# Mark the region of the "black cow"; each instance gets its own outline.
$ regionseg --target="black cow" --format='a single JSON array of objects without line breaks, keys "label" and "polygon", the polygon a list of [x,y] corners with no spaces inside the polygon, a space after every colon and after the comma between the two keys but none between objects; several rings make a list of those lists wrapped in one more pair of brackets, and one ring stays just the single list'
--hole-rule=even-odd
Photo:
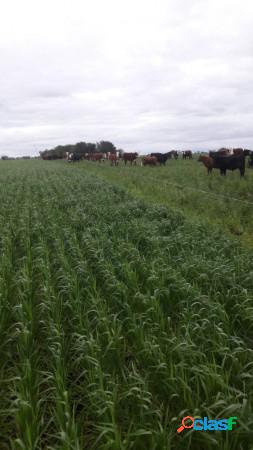
[{"label": "black cow", "polygon": [[226,174],[226,170],[234,170],[239,169],[241,176],[244,176],[245,170],[245,156],[243,155],[220,155],[215,152],[210,152],[210,155],[214,162],[213,167],[214,168],[220,169],[220,174],[225,176]]},{"label": "black cow", "polygon": [[185,150],[187,151],[183,151],[183,159],[188,159],[186,158],[192,159],[192,151],[190,150]]},{"label": "black cow", "polygon": [[210,157],[215,158],[225,157],[229,156],[229,153],[226,153],[225,150],[220,150],[216,151],[209,151],[209,155]]},{"label": "black cow", "polygon": [[209,151],[209,156],[213,158],[215,158],[219,156],[222,156],[220,155],[215,151]]},{"label": "black cow", "polygon": [[229,149],[227,148],[223,148],[225,147],[221,148],[218,150],[216,151],[221,155],[230,155],[231,153]]},{"label": "black cow", "polygon": [[178,151],[173,150],[171,151],[170,151],[167,153],[168,157],[168,159],[172,159],[170,158],[174,157],[174,159],[178,159]]},{"label": "black cow", "polygon": [[152,157],[156,157],[158,162],[160,165],[161,166],[162,164],[165,165],[167,160],[169,159],[169,157],[168,153],[151,153],[150,156]]},{"label": "black cow", "polygon": [[251,151],[249,155],[248,166],[249,168],[253,168],[253,151]]},{"label": "black cow", "polygon": [[177,160],[178,158],[178,151],[174,150],[173,151],[172,149],[171,154],[175,157],[173,158]]},{"label": "black cow", "polygon": [[80,161],[85,158],[83,154],[72,152],[74,153],[67,153],[67,157],[66,158],[68,162],[75,162]]}]

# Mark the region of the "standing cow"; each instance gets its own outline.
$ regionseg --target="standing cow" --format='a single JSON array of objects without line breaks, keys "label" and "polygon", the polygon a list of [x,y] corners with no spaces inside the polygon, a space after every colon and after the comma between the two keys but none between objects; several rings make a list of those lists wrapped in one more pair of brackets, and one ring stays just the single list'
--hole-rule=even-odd
[{"label": "standing cow", "polygon": [[183,159],[187,160],[185,159],[189,158],[187,159],[192,159],[192,151],[189,150],[181,152],[183,153]]},{"label": "standing cow", "polygon": [[240,148],[236,148],[234,149],[233,150],[233,154],[236,155],[240,155],[249,156],[251,152],[250,150]]},{"label": "standing cow", "polygon": [[116,153],[110,153],[109,156],[109,161],[111,162],[111,166],[117,166],[119,162],[118,163],[118,158]]},{"label": "standing cow", "polygon": [[234,148],[233,150],[233,154],[236,155],[243,155],[244,154],[244,150],[241,148]]},{"label": "standing cow", "polygon": [[212,171],[214,164],[214,160],[210,156],[204,155],[200,155],[198,159],[199,162],[202,162],[207,169],[208,175],[212,173]]},{"label": "standing cow", "polygon": [[225,155],[230,155],[231,152],[230,151],[228,148],[221,148],[216,152],[219,153],[221,155],[227,156]]},{"label": "standing cow", "polygon": [[173,158],[177,160],[179,155],[178,156],[178,151],[174,150],[171,150],[173,151],[169,152],[171,155],[171,156],[175,157]]},{"label": "standing cow", "polygon": [[249,168],[253,168],[253,151],[251,151],[249,155],[248,166]]},{"label": "standing cow", "polygon": [[135,153],[126,152],[123,154],[123,158],[125,165],[126,165],[129,160],[130,163],[132,167],[133,161],[136,166],[136,160],[138,156],[138,153],[134,152]]},{"label": "standing cow", "polygon": [[150,155],[146,156],[143,159],[143,163],[144,167],[146,165],[151,165],[156,166],[157,164],[157,158],[154,156],[148,156]]},{"label": "standing cow", "polygon": [[221,169],[220,170],[220,174],[226,176],[226,171],[229,170],[235,171],[234,170],[238,169],[240,172],[241,177],[244,176],[245,172],[245,156],[243,155],[223,155],[215,154],[215,151],[212,156],[211,156],[214,162],[213,164],[213,168]]},{"label": "standing cow", "polygon": [[161,165],[159,166],[164,165],[165,165],[167,160],[169,159],[169,157],[168,153],[162,154],[164,153],[151,153],[150,157],[156,157],[158,162]]},{"label": "standing cow", "polygon": [[90,152],[89,157],[88,159],[92,161],[99,161],[97,162],[101,163],[101,161],[103,158],[103,153],[99,152],[95,152],[97,153],[91,153]]},{"label": "standing cow", "polygon": [[77,162],[82,160],[84,155],[80,154],[73,152],[66,152],[66,160],[69,162]]}]

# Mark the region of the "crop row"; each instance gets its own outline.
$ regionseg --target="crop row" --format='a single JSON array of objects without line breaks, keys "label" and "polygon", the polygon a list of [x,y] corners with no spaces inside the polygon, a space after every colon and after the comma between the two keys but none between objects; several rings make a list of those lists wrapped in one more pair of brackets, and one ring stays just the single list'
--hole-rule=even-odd
[{"label": "crop row", "polygon": [[[251,448],[253,417],[252,411],[253,369],[252,335],[253,327],[253,254],[243,249],[238,244],[210,228],[191,223],[163,206],[155,206],[132,198],[123,190],[68,166],[35,162],[29,164],[15,163],[0,171],[0,184],[9,188],[0,193],[1,250],[0,295],[0,391],[2,401],[0,411],[0,434],[1,448],[31,450],[135,449],[203,449],[246,450]],[[218,417],[238,416],[239,426],[231,432],[200,433],[187,431],[178,436],[176,429],[184,415]]]}]

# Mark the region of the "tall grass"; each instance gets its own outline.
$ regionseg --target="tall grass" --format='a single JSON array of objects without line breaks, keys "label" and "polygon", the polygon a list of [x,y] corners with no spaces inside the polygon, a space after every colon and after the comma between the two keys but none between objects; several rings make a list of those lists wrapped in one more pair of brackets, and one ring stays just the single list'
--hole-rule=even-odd
[{"label": "tall grass", "polygon": [[245,178],[241,178],[238,171],[228,173],[226,177],[221,177],[218,170],[214,170],[211,176],[207,176],[206,169],[196,159],[184,161],[180,159],[176,161],[168,161],[166,166],[158,167],[125,166],[121,164],[118,168],[108,166],[107,163],[101,164],[96,164],[88,162],[79,163],[79,168],[123,187],[134,196],[171,207],[175,210],[182,211],[190,218],[199,222],[200,220],[218,225],[222,231],[239,239],[247,246],[253,246],[253,172],[250,168],[246,170]]}]

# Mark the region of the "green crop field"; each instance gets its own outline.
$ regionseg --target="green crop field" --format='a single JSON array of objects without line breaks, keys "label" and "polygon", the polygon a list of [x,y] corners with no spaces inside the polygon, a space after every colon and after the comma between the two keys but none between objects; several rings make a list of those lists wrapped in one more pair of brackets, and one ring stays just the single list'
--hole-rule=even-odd
[{"label": "green crop field", "polygon": [[[172,161],[165,167],[116,167],[90,162],[71,164],[61,161],[4,161],[0,162],[0,399],[0,450],[253,450],[253,272],[252,228],[253,208],[253,174],[248,169],[245,180],[240,180],[239,173],[229,173],[225,180],[215,173],[208,179],[205,169],[195,161]],[[232,431],[197,432],[190,429],[177,434],[182,417],[189,415],[194,417],[225,418],[236,415],[238,422]]]},{"label": "green crop field", "polygon": [[183,211],[191,220],[196,218],[198,223],[202,220],[219,226],[221,231],[237,237],[248,246],[253,246],[253,169],[246,169],[245,178],[241,178],[238,169],[234,172],[228,171],[226,177],[221,177],[218,170],[214,170],[211,176],[207,176],[207,170],[201,163],[197,162],[197,157],[192,161],[174,160],[168,161],[166,167],[126,167],[122,164],[116,169],[107,164],[98,164],[80,163],[90,172],[111,182],[119,184],[135,196],[157,203],[166,205],[175,210]]}]

